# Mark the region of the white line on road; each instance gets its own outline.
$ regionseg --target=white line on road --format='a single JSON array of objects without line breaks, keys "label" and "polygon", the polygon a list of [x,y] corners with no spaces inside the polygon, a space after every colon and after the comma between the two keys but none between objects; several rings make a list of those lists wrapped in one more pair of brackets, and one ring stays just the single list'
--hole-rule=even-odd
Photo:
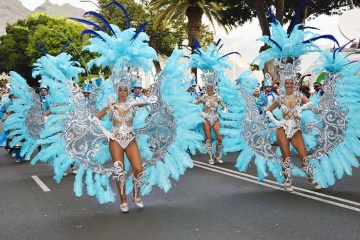
[{"label": "white line on road", "polygon": [[[358,202],[353,201],[325,194],[314,191],[312,191],[305,189],[293,186],[293,189],[298,190],[304,192],[306,192],[310,194],[315,195],[326,198],[331,199],[342,202],[358,206],[360,206],[360,203]],[[212,165],[211,166],[212,168],[215,168],[220,170],[225,171],[238,175],[245,176],[243,177],[251,178],[257,180],[254,182],[258,183],[257,178],[256,176],[251,175],[232,170],[225,168]],[[270,181],[272,180],[265,179],[264,182],[281,186],[281,189],[283,185],[275,181]],[[193,161],[194,163],[201,164],[205,166],[210,167],[210,166],[209,164],[197,161]]]},{"label": "white line on road", "polygon": [[51,190],[35,175],[31,177],[34,179],[34,180],[40,187],[44,192],[48,192]]},{"label": "white line on road", "polygon": [[[260,185],[283,191],[286,191],[281,187],[275,186],[267,183],[261,182],[256,181],[258,180],[248,179],[251,178],[256,178],[256,177],[231,170],[228,169],[215,166],[211,166],[211,167],[207,164],[206,163],[206,167],[204,163],[196,161],[193,161],[197,167],[216,172],[225,175],[240,179]],[[348,209],[355,211],[360,212],[360,208],[355,207],[340,203],[329,200],[323,199],[319,197],[309,195],[301,192],[295,191],[291,193],[294,194],[315,200]],[[351,203],[355,205],[360,205],[360,203],[355,202],[344,199],[339,198],[315,192],[308,191],[308,190],[296,187],[292,187],[296,190],[298,190],[321,196],[330,198],[335,199],[339,201],[347,202]],[[280,185],[278,183],[268,180],[266,181],[274,183],[278,185]],[[230,172],[235,172],[233,173],[228,173]],[[221,169],[222,170],[217,170],[217,169]]]}]

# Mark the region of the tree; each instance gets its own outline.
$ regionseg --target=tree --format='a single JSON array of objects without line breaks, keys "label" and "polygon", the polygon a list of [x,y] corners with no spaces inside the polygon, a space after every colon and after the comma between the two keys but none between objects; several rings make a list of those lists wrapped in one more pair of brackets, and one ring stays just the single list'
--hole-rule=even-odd
[{"label": "tree", "polygon": [[[0,50],[2,53],[2,57],[0,60],[0,65],[10,70],[16,71],[29,81],[29,85],[33,86],[37,85],[37,81],[32,78],[31,74],[32,70],[32,66],[42,54],[37,47],[37,43],[43,43],[42,47],[43,51],[52,55],[56,55],[59,54],[64,45],[70,40],[75,40],[79,39],[81,31],[85,29],[83,25],[69,20],[64,17],[59,17],[51,16],[45,13],[36,13],[27,16],[25,20],[18,20],[18,22],[14,24],[8,24],[6,30],[7,34],[0,37]],[[77,41],[72,43],[72,46],[68,46],[64,51],[70,51],[74,47],[79,50],[81,49],[81,43]],[[71,53],[74,56],[79,55],[75,50]]]}]

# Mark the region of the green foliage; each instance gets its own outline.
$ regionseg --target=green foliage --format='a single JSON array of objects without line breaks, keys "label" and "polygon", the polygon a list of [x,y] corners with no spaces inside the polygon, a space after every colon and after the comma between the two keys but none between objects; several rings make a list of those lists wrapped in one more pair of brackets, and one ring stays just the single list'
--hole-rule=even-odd
[{"label": "green foliage", "polygon": [[[59,54],[64,45],[70,40],[78,40],[80,36],[81,31],[85,29],[85,26],[79,23],[69,20],[64,17],[59,17],[51,16],[45,13],[36,13],[27,16],[25,20],[18,20],[18,22],[7,26],[6,30],[7,34],[0,37],[0,50],[2,53],[3,58],[0,59],[0,66],[5,67],[10,71],[11,70],[16,71],[28,80],[30,85],[37,85],[36,81],[31,76],[32,66],[42,54],[37,48],[36,43],[40,41],[44,44],[43,51],[52,55],[56,55]],[[80,52],[82,43],[79,41],[75,41],[65,49],[66,52],[72,50],[72,55],[75,56]],[[84,64],[84,62],[80,60],[80,64]]]}]

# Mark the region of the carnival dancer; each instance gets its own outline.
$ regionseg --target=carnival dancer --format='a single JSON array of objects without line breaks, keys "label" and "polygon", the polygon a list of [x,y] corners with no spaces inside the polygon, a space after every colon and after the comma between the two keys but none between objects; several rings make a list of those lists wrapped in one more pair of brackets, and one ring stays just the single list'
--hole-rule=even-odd
[{"label": "carnival dancer", "polygon": [[[269,10],[273,20],[271,32],[272,36],[264,36],[258,39],[271,46],[265,51],[261,52],[254,62],[259,62],[259,66],[262,70],[266,62],[274,59],[274,65],[278,68],[281,83],[285,88],[285,93],[281,94],[266,111],[267,118],[276,126],[269,126],[267,120],[254,113],[255,106],[250,98],[241,90],[242,95],[246,102],[246,114],[243,119],[242,132],[240,137],[242,149],[236,165],[240,171],[245,171],[253,158],[258,171],[258,180],[261,181],[266,177],[268,169],[277,181],[283,183],[286,191],[292,192],[291,176],[304,176],[313,188],[318,189],[329,186],[328,176],[333,174],[334,169],[338,169],[338,164],[326,162],[326,167],[321,166],[320,156],[339,143],[336,136],[342,131],[332,130],[334,124],[328,122],[338,117],[341,123],[342,114],[334,102],[331,109],[327,110],[324,105],[320,108],[315,107],[312,102],[295,89],[296,74],[300,68],[300,56],[309,52],[323,51],[313,42],[322,38],[329,39],[338,44],[335,38],[330,35],[319,35],[307,30],[301,29],[302,24],[290,26],[290,34],[287,33]],[[301,159],[301,169],[292,163],[290,153],[294,148]],[[281,107],[282,115],[277,120],[271,112],[277,107]],[[274,151],[273,144],[276,139],[280,147]],[[300,5],[297,11],[298,12],[303,5]],[[325,136],[331,132],[331,137]],[[314,153],[308,154],[311,149]],[[328,113],[330,117],[325,117]]]},{"label": "carnival dancer", "polygon": [[[316,190],[321,189],[321,186],[315,182],[312,173],[312,168],[310,165],[310,160],[307,153],[302,133],[302,128],[300,119],[302,110],[310,109],[313,104],[310,100],[300,93],[295,91],[295,76],[285,76],[283,86],[285,86],[285,94],[280,95],[275,101],[266,111],[268,117],[278,128],[276,135],[277,140],[282,154],[283,168],[285,180],[284,185],[286,191],[293,191],[291,184],[291,168],[290,143],[292,144],[298,153],[302,163],[302,167],[306,174],[309,182]],[[281,108],[283,116],[282,121],[276,120],[271,111],[278,107]]]},{"label": "carnival dancer", "polygon": [[[67,125],[65,136],[67,151],[68,155],[76,159],[79,164],[79,168],[74,184],[74,191],[77,196],[81,196],[84,183],[88,194],[96,197],[100,203],[115,202],[115,196],[109,183],[110,176],[116,180],[121,201],[120,208],[121,212],[128,212],[129,208],[125,194],[130,194],[139,208],[143,206],[140,195],[150,194],[153,186],[158,186],[166,192],[171,188],[170,176],[177,181],[187,168],[194,166],[190,157],[186,152],[189,148],[193,154],[200,146],[200,136],[190,132],[201,121],[199,108],[187,102],[188,96],[186,92],[186,87],[183,83],[187,66],[179,61],[185,54],[181,51],[175,51],[165,64],[163,72],[156,76],[153,84],[150,89],[153,96],[135,100],[129,97],[132,82],[136,79],[136,68],[142,69],[146,73],[152,70],[153,65],[152,60],[157,59],[155,50],[147,44],[148,36],[142,32],[145,24],[137,31],[130,27],[130,20],[126,18],[126,27],[122,32],[118,26],[110,24],[98,14],[89,11],[85,15],[92,15],[100,19],[109,30],[110,35],[98,27],[98,31],[86,30],[81,34],[91,34],[90,44],[82,49],[98,54],[96,58],[87,63],[90,68],[95,64],[101,67],[109,67],[113,70],[111,75],[92,96],[96,98],[98,113],[86,112],[77,103],[77,99],[75,95],[75,109]],[[118,2],[111,2],[107,7],[113,5],[124,11],[123,7]],[[113,167],[108,167],[103,163],[112,159]],[[78,21],[91,24],[86,20],[78,19],[73,19]],[[145,114],[139,114],[143,109]],[[149,107],[137,108],[145,105]],[[87,147],[78,148],[79,145]]]},{"label": "carnival dancer", "polygon": [[216,146],[215,158],[219,164],[224,162],[220,157],[220,153],[221,149],[223,136],[219,133],[220,129],[219,115],[218,111],[218,107],[220,104],[225,112],[227,111],[226,106],[219,95],[215,91],[217,79],[217,76],[215,72],[204,71],[201,76],[205,84],[204,87],[206,91],[201,98],[197,100],[194,104],[199,105],[201,102],[204,106],[204,111],[202,112],[202,116],[204,119],[203,127],[206,139],[205,143],[209,156],[209,164],[214,165],[214,160],[212,156],[212,141],[211,130],[213,129],[217,139]]},{"label": "carnival dancer", "polygon": [[[137,207],[142,208],[144,205],[138,194],[140,190],[140,175],[142,171],[142,162],[140,152],[135,138],[135,134],[133,126],[133,121],[137,108],[143,106],[156,102],[156,97],[147,99],[141,98],[140,99],[130,98],[127,102],[130,92],[132,76],[125,71],[120,71],[118,72],[114,72],[110,78],[110,81],[113,81],[115,85],[115,89],[118,95],[118,99],[116,103],[111,101],[99,112],[94,116],[92,120],[97,122],[101,126],[99,119],[108,113],[113,124],[112,129],[109,133],[106,129],[102,130],[109,140],[109,147],[112,158],[114,162],[114,166],[123,168],[124,164],[124,155],[126,152],[126,155],[129,160],[134,173],[134,189],[132,195],[133,199]],[[117,185],[121,200],[120,208],[121,212],[128,212],[128,206],[126,196],[125,186],[123,181],[117,181]]]},{"label": "carnival dancer", "polygon": [[[236,52],[233,52],[226,54],[219,52],[220,46],[220,40],[215,44],[211,44],[205,52],[196,40],[193,40],[195,48],[194,54],[189,57],[190,67],[202,69],[203,73],[201,76],[205,85],[205,94],[195,102],[197,104],[204,103],[204,109],[202,114],[204,121],[200,132],[204,132],[205,138],[205,150],[209,155],[209,164],[214,164],[214,160],[212,156],[215,148],[215,159],[220,163],[224,162],[221,158],[225,148],[227,148],[226,144],[223,143],[223,140],[228,139],[237,128],[240,124],[238,114],[242,110],[238,106],[241,102],[241,98],[238,93],[238,91],[230,79],[225,76],[224,71],[225,68],[232,68],[226,63],[227,59],[227,56],[231,54],[240,54]],[[236,101],[236,106],[232,106],[228,112],[228,101]],[[214,150],[213,148],[213,138],[216,142]],[[215,136],[212,136],[212,128]],[[235,120],[230,123],[229,119]],[[233,150],[227,149],[230,153]],[[227,127],[231,131],[226,131]]]},{"label": "carnival dancer", "polygon": [[260,110],[261,108],[261,113],[265,113],[266,109],[272,104],[275,99],[276,99],[277,95],[273,90],[272,81],[270,74],[266,73],[265,75],[264,84],[263,88],[264,90],[260,95],[256,102],[256,103],[259,107]]}]

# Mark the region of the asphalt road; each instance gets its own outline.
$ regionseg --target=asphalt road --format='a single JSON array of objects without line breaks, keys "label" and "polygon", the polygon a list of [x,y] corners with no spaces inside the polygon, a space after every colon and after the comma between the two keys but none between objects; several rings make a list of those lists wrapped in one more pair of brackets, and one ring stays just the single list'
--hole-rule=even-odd
[{"label": "asphalt road", "polygon": [[[28,162],[17,163],[4,149],[0,148],[0,240],[25,239],[174,239],[360,239],[360,191],[358,185],[360,181],[360,169],[353,169],[353,177],[347,176],[337,182],[335,186],[317,192],[303,179],[294,179],[295,193],[284,192],[281,187],[270,179],[261,183],[257,182],[254,169],[250,168],[246,174],[239,173],[234,167],[238,153],[224,156],[224,164],[212,166],[207,164],[205,155],[194,155],[195,167],[187,171],[178,182],[173,182],[173,187],[167,194],[155,187],[151,194],[142,198],[145,204],[145,209],[137,209],[134,203],[129,201],[130,212],[126,214],[120,213],[118,196],[116,203],[100,205],[94,197],[83,196],[77,199],[72,191],[74,176],[70,173],[57,185],[53,179],[52,167],[45,164],[32,165]],[[35,181],[33,176],[37,176],[50,191],[45,192]]]}]

